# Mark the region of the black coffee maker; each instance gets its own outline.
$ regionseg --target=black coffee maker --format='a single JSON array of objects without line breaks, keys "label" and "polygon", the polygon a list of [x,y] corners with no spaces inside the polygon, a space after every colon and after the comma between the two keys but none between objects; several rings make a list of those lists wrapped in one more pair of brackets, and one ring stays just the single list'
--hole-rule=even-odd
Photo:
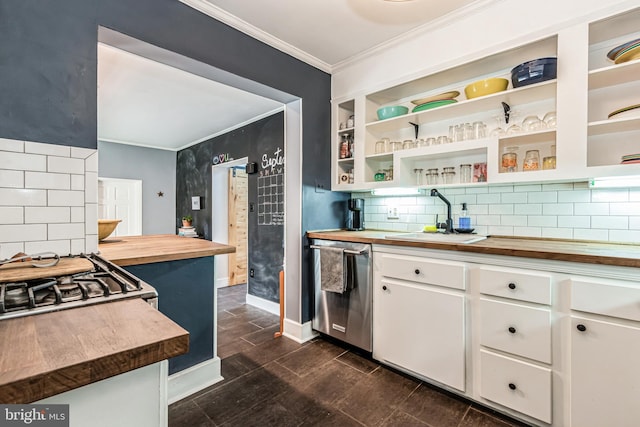
[{"label": "black coffee maker", "polygon": [[348,209],[347,214],[347,229],[353,231],[359,231],[364,230],[364,199],[349,199],[347,202]]}]

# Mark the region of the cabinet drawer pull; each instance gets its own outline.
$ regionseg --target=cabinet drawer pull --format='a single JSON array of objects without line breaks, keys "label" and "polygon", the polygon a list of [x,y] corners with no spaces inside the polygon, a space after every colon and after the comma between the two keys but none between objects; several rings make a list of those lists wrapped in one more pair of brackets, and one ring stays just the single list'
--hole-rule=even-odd
[{"label": "cabinet drawer pull", "polygon": [[387,286],[385,285],[382,286],[383,291],[386,291],[387,290]]},{"label": "cabinet drawer pull", "polygon": [[509,389],[514,390],[518,389],[517,388],[515,384],[513,383],[509,383],[508,385]]},{"label": "cabinet drawer pull", "polygon": [[512,282],[508,284],[508,288],[512,290],[516,289],[516,284]]},{"label": "cabinet drawer pull", "polygon": [[514,327],[509,327],[508,330],[511,334],[515,334],[516,332],[516,328]]},{"label": "cabinet drawer pull", "polygon": [[587,329],[585,325],[581,324],[579,324],[575,327],[577,327],[578,331],[584,332]]},{"label": "cabinet drawer pull", "polygon": [[415,271],[414,271],[416,275],[419,275],[420,274],[420,270],[419,269],[415,269]]}]

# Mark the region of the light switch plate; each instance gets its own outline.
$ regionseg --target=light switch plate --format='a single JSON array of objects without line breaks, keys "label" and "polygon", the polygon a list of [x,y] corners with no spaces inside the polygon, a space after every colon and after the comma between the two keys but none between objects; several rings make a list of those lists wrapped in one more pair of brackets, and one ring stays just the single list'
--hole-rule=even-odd
[{"label": "light switch plate", "polygon": [[387,209],[387,219],[400,219],[398,207],[396,206],[389,206]]},{"label": "light switch plate", "polygon": [[196,196],[192,197],[192,210],[199,210],[201,209],[200,204],[200,198],[199,196]]}]

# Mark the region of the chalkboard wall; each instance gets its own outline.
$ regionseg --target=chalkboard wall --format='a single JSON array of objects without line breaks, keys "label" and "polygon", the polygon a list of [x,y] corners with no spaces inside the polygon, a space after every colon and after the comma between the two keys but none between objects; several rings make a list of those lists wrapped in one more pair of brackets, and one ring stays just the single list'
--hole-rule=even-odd
[{"label": "chalkboard wall", "polygon": [[[0,94],[0,137],[90,148],[97,148],[97,57],[98,25],[108,28],[301,98],[303,103],[302,128],[302,226],[300,232],[301,243],[307,243],[303,233],[308,229],[335,228],[343,225],[343,217],[336,214],[335,204],[346,197],[343,193],[315,192],[316,181],[330,189],[330,75],[258,41],[175,0],[0,0]],[[301,322],[311,320],[312,299],[309,249],[302,252]]]},{"label": "chalkboard wall", "polygon": [[[284,166],[284,113],[280,112],[225,134],[179,151],[177,156],[176,179],[176,212],[180,216],[184,213],[191,213],[198,233],[210,241],[212,234],[212,165],[247,157],[249,162],[256,162],[258,166],[258,173],[248,175],[248,200],[249,206],[248,229],[248,269],[253,269],[255,277],[248,277],[248,292],[252,295],[275,302],[279,302],[279,271],[283,268],[284,248],[283,250],[284,228],[281,214],[284,210],[283,190]],[[191,198],[194,194],[202,196],[200,211],[191,211]],[[179,224],[180,217],[175,222]]]}]

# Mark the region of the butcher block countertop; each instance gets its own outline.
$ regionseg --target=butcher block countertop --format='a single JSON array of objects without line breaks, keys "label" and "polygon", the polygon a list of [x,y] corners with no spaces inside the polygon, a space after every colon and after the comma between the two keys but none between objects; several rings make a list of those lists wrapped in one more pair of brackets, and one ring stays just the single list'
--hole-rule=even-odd
[{"label": "butcher block countertop", "polygon": [[485,254],[513,256],[552,260],[632,267],[640,267],[640,245],[587,241],[499,236],[490,236],[484,240],[468,244],[406,241],[389,238],[384,236],[402,233],[398,231],[367,230],[360,231],[328,230],[330,231],[310,231],[306,233],[309,238],[391,245],[409,247],[450,250]]},{"label": "butcher block countertop", "polygon": [[2,320],[0,326],[0,404],[29,403],[186,353],[189,346],[189,333],[141,299],[136,298],[109,303],[91,305],[42,314]]},{"label": "butcher block countertop", "polygon": [[105,239],[99,243],[99,252],[103,257],[120,266],[126,266],[203,257],[226,254],[235,252],[235,247],[206,240],[166,234],[168,235],[125,236]]}]

